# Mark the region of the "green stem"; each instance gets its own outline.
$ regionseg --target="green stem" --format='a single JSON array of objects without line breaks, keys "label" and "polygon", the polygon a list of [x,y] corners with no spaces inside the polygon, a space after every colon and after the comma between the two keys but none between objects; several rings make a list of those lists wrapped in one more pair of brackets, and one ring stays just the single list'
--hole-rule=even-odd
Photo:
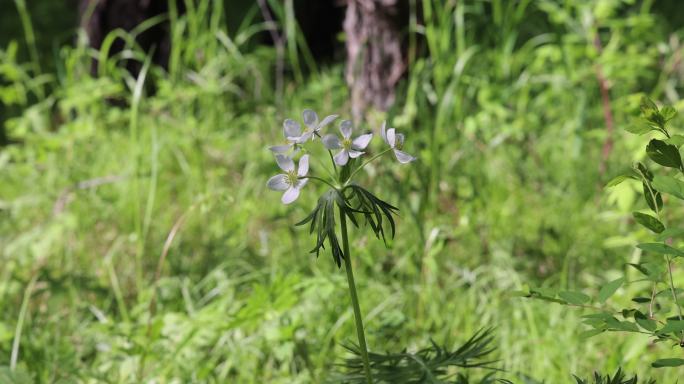
[{"label": "green stem", "polygon": [[340,208],[341,235],[342,236],[345,266],[350,294],[353,308],[358,339],[361,351],[366,376],[368,384],[372,384],[373,380],[371,374],[367,348],[366,343],[362,319],[353,273],[350,255],[347,230],[346,219],[345,215]]},{"label": "green stem", "polygon": [[28,307],[30,299],[37,281],[38,275],[37,270],[29,282],[24,292],[24,295],[20,309],[19,316],[16,326],[12,347],[10,361],[10,370],[14,371],[17,365],[21,335],[26,314],[28,311]]},{"label": "green stem", "polygon": [[[678,317],[680,321],[681,321],[683,317],[682,314],[682,310],[677,298],[677,296],[675,290],[673,279],[672,268],[672,260],[668,255],[667,257],[668,270],[669,278],[669,283],[671,292],[673,299],[678,311]],[[684,340],[684,332],[682,332],[682,340]]]},{"label": "green stem", "polygon": [[321,178],[314,176],[300,176],[299,179],[311,179],[319,181],[327,185],[336,190],[339,190],[339,188],[327,181]]},{"label": "green stem", "polygon": [[333,166],[336,177],[337,176],[339,175],[339,172],[336,164],[334,160],[334,157],[331,150],[328,150],[328,152],[330,156],[331,162]]},{"label": "green stem", "polygon": [[390,147],[372,157],[368,160],[363,163],[352,172],[347,180],[347,185],[353,178],[353,176],[362,169],[368,164],[386,153],[393,149],[393,148]]}]

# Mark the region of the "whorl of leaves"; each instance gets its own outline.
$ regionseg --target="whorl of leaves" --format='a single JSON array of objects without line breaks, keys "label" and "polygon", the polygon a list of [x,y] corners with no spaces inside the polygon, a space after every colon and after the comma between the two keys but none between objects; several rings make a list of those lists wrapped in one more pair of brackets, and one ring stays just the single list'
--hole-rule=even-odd
[{"label": "whorl of leaves", "polygon": [[[612,377],[609,375],[603,376],[598,373],[594,373],[593,381],[581,379],[573,375],[576,381],[576,384],[591,384],[589,383],[598,384],[639,384],[638,377],[636,376],[628,379],[625,374],[619,367],[617,371]],[[650,380],[644,383],[642,380],[642,383],[647,384],[656,384],[655,380]]]},{"label": "whorl of leaves", "polygon": [[[506,383],[511,382],[493,377],[496,372],[488,372],[483,378],[473,382],[465,372],[453,373],[454,368],[482,368],[497,371],[490,365],[497,361],[486,359],[494,351],[492,329],[485,329],[477,332],[462,345],[454,350],[450,350],[431,341],[431,346],[420,350],[414,353],[410,353],[405,350],[400,353],[369,353],[370,366],[373,378],[377,383],[426,384],[465,384],[478,383],[483,384]],[[343,346],[354,356],[337,365],[342,369],[330,382],[350,384],[365,383],[366,380],[361,352],[358,346],[352,344]]]},{"label": "whorl of leaves", "polygon": [[315,247],[310,251],[319,256],[321,249],[325,249],[326,238],[330,247],[333,259],[339,269],[345,256],[336,232],[336,205],[338,209],[338,215],[343,215],[347,218],[358,228],[358,223],[354,214],[362,214],[367,224],[371,227],[377,238],[381,238],[386,242],[386,225],[388,225],[392,238],[395,233],[395,224],[393,216],[398,212],[397,208],[381,200],[367,190],[357,185],[349,185],[340,191],[336,189],[331,189],[320,197],[314,210],[305,218],[296,224],[298,226],[310,223],[310,233],[316,233],[317,238]]},{"label": "whorl of leaves", "polygon": [[321,249],[325,249],[324,241],[327,239],[331,249],[333,259],[339,269],[345,256],[336,233],[335,206],[339,206],[339,212],[349,218],[352,223],[358,227],[356,220],[353,215],[353,210],[345,201],[337,190],[331,189],[320,197],[316,206],[312,212],[304,219],[294,225],[301,226],[310,223],[310,233],[316,232],[317,239],[315,247],[311,251],[311,253],[316,253],[317,257],[319,256]]},{"label": "whorl of leaves", "polygon": [[380,199],[367,190],[355,184],[352,184],[344,188],[343,192],[350,191],[350,197],[358,204],[355,208],[356,211],[363,214],[367,224],[369,224],[377,238],[382,238],[386,245],[385,225],[389,223],[392,239],[395,234],[395,224],[393,216],[397,214],[399,209]]}]

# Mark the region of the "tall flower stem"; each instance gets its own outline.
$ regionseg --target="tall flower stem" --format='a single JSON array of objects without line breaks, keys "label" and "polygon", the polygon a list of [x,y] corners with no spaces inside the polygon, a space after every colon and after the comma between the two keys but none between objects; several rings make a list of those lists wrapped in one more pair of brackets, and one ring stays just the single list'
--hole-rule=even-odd
[{"label": "tall flower stem", "polygon": [[346,219],[345,215],[340,208],[340,214],[341,232],[343,244],[345,267],[352,304],[353,308],[358,339],[361,351],[366,376],[368,384],[372,384],[373,380],[371,374],[369,361],[361,312],[354,279],[349,248]]},{"label": "tall flower stem", "polygon": [[388,148],[377,154],[368,160],[363,163],[353,171],[347,179],[347,182],[344,184],[348,184],[358,172],[371,162],[380,157],[391,150],[392,150],[392,148]]}]

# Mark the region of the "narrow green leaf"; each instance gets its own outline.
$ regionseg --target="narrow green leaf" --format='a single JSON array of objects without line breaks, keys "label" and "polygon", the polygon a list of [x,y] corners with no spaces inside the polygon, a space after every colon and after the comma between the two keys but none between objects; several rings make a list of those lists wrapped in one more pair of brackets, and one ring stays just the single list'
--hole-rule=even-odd
[{"label": "narrow green leaf", "polygon": [[648,280],[656,282],[660,280],[661,276],[665,271],[665,270],[661,263],[647,262],[643,262],[638,264],[631,263],[627,264],[636,269],[644,275]]},{"label": "narrow green leaf", "polygon": [[676,367],[684,365],[684,359],[678,358],[670,358],[666,359],[661,359],[657,360],[650,365],[655,368],[672,367]]},{"label": "narrow green leaf", "polygon": [[624,282],[624,278],[619,278],[606,284],[600,288],[599,295],[598,297],[600,302],[604,302],[610,297],[621,287]]},{"label": "narrow green leaf", "polygon": [[606,187],[613,187],[618,185],[628,179],[638,179],[633,173],[623,174],[617,175],[606,184]]},{"label": "narrow green leaf", "polygon": [[636,303],[647,303],[651,301],[651,299],[647,297],[635,297],[631,299],[631,300]]},{"label": "narrow green leaf", "polygon": [[664,241],[671,238],[679,238],[683,236],[684,234],[684,228],[668,228],[663,231],[663,232],[659,234],[656,238],[657,241]]},{"label": "narrow green leaf", "polygon": [[652,216],[643,213],[637,212],[633,212],[633,216],[636,221],[643,226],[655,233],[660,233],[664,231],[665,227],[659,220]]},{"label": "narrow green leaf", "polygon": [[636,246],[644,251],[666,255],[684,256],[684,252],[683,252],[668,245],[661,243],[643,243]]},{"label": "narrow green leaf", "polygon": [[582,339],[587,339],[602,333],[605,332],[603,329],[590,329],[592,330],[588,330],[581,333],[579,337]]},{"label": "narrow green leaf", "polygon": [[635,167],[634,168],[635,172],[640,175],[641,175],[649,181],[653,180],[653,175],[651,171],[642,163],[641,162],[637,162]]},{"label": "narrow green leaf", "polygon": [[652,186],[649,189],[649,185],[647,182],[643,182],[642,185],[644,198],[647,204],[652,211],[657,212],[661,210],[663,206],[662,195]]},{"label": "narrow green leaf", "polygon": [[578,305],[583,305],[591,300],[590,296],[580,292],[574,291],[563,291],[559,293],[559,297],[571,304]]}]

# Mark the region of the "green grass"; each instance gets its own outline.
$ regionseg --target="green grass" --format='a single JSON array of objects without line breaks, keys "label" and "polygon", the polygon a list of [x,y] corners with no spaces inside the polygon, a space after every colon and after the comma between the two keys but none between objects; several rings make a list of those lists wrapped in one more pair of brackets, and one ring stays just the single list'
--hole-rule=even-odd
[{"label": "green grass", "polygon": [[[344,272],[337,269],[327,253],[315,259],[310,235],[293,225],[315,205],[315,187],[308,188],[293,207],[281,206],[278,195],[267,190],[266,181],[275,169],[267,146],[280,140],[282,119],[299,116],[303,108],[348,115],[347,91],[341,66],[317,67],[300,38],[288,42],[284,96],[280,100],[274,86],[275,50],[255,43],[253,37],[262,28],[255,19],[230,34],[225,29],[220,2],[201,1],[184,16],[172,15],[174,44],[168,73],[153,65],[136,78],[121,69],[121,57],[114,57],[100,66],[101,77],[90,77],[90,57],[102,55],[79,45],[61,47],[54,67],[61,68],[43,78],[0,46],[0,100],[17,113],[4,126],[17,143],[0,148],[0,364],[30,373],[36,382],[174,382],[299,383],[322,382],[347,355],[341,343],[356,340]],[[411,168],[390,167],[383,177],[368,178],[387,201],[401,208],[397,235],[389,250],[374,238],[352,231],[355,272],[371,351],[419,350],[432,340],[455,346],[484,326],[494,326],[503,377],[520,382],[520,373],[547,383],[572,383],[572,373],[587,378],[593,370],[613,372],[618,368],[669,383],[683,371],[650,369],[650,361],[681,353],[679,349],[630,335],[608,334],[581,340],[581,312],[511,296],[527,284],[597,293],[599,285],[618,277],[626,262],[640,257],[633,247],[644,235],[630,219],[632,209],[646,206],[636,199],[637,186],[625,185],[604,192],[600,187],[622,167],[642,155],[640,141],[622,133],[622,128],[633,121],[642,92],[676,104],[682,85],[674,55],[681,50],[669,37],[682,32],[667,30],[649,4],[587,7],[578,3],[478,1],[457,8],[436,1],[412,3],[423,8],[425,26],[415,44],[417,54],[394,107],[386,114],[372,111],[362,129],[377,130],[385,117],[408,134],[407,145],[421,160]],[[599,62],[610,82],[617,143],[604,176],[597,172],[605,130],[595,69]],[[276,14],[289,31],[297,30],[287,3]],[[599,30],[605,47],[601,55],[594,51],[592,34]],[[146,56],[131,45],[129,55],[143,62]],[[516,16],[489,19],[490,11]],[[581,24],[588,13],[594,25]]]}]

